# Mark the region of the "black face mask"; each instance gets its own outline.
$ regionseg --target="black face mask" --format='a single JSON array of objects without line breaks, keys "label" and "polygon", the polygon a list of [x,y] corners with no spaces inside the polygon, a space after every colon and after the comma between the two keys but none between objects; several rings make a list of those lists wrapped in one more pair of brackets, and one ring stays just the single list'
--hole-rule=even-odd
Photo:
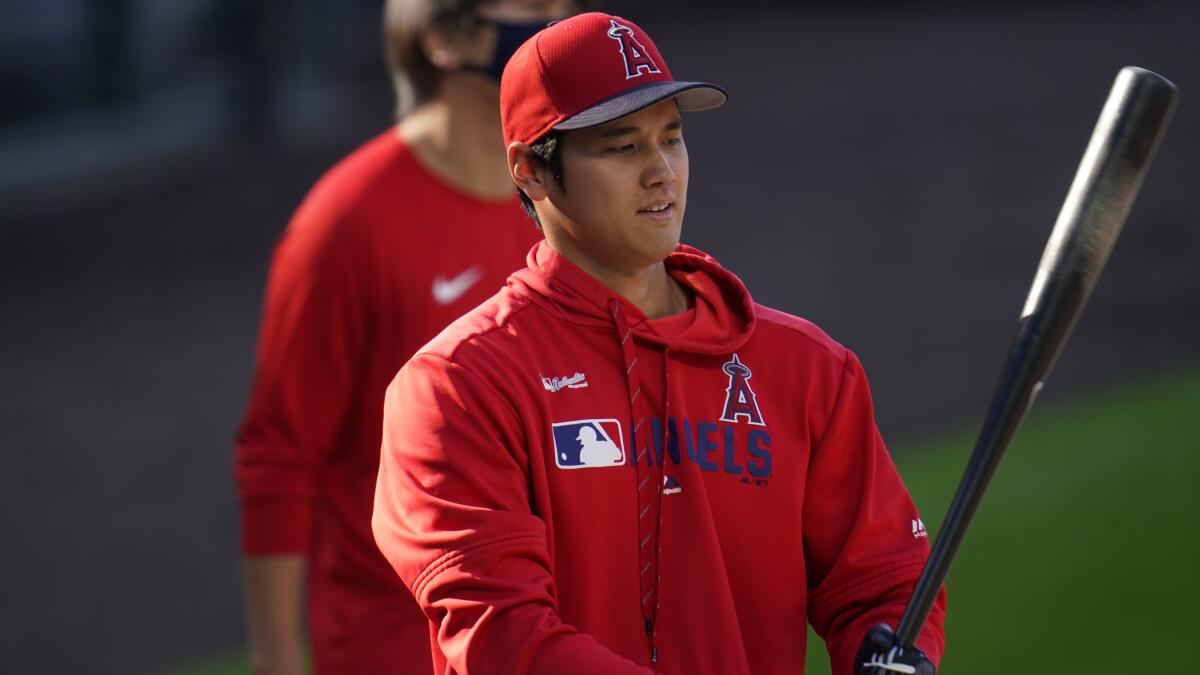
[{"label": "black face mask", "polygon": [[517,23],[508,23],[479,18],[479,23],[492,26],[496,29],[497,37],[491,60],[488,66],[474,65],[466,65],[461,68],[463,71],[480,73],[499,84],[503,71],[508,61],[516,50],[522,44],[547,25],[543,22]]}]

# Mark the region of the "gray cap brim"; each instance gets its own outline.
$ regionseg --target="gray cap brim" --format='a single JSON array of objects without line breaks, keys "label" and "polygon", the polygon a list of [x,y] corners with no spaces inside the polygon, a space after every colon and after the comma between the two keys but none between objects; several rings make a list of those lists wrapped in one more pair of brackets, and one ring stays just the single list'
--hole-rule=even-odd
[{"label": "gray cap brim", "polygon": [[653,83],[629,90],[600,102],[554,126],[553,130],[573,130],[599,125],[638,111],[673,96],[683,112],[703,111],[719,107],[727,101],[727,93],[718,86],[709,83],[672,81]]}]

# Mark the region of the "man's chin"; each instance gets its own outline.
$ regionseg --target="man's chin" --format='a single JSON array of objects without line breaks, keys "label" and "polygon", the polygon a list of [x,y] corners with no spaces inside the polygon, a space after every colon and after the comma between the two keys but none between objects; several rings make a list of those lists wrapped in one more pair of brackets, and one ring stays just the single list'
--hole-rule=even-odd
[{"label": "man's chin", "polygon": [[652,259],[656,262],[660,262],[664,260],[676,251],[681,242],[679,236],[677,235],[673,237],[663,239],[656,243],[653,247],[646,250],[647,257]]}]

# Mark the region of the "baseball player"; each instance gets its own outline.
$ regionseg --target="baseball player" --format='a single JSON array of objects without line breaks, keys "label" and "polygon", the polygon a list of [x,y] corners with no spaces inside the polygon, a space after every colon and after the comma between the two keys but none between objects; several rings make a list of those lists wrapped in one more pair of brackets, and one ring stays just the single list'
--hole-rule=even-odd
[{"label": "baseball player", "polygon": [[686,204],[689,166],[680,113],[719,107],[726,94],[715,85],[675,80],[649,35],[624,18],[590,12],[547,27],[517,50],[502,76],[501,115],[510,172],[546,235],[499,293],[452,324],[406,363],[387,392],[373,529],[379,547],[430,618],[436,673],[707,673],[723,675],[802,672],[807,622],[825,639],[835,674],[933,673],[943,649],[944,598],[940,598],[914,650],[899,650],[887,625],[896,625],[929,551],[926,538],[913,534],[919,516],[876,430],[866,377],[855,355],[807,321],[755,304],[739,279],[701,251],[678,243]]},{"label": "baseball player", "polygon": [[317,673],[370,674],[429,672],[430,656],[427,620],[376,548],[369,526],[380,445],[383,395],[388,382],[412,353],[456,317],[488,297],[540,237],[523,214],[506,167],[498,116],[499,74],[514,49],[549,20],[562,18],[572,5],[560,0],[389,0],[384,19],[389,60],[400,98],[400,122],[358,149],[319,180],[295,214],[274,255],[268,282],[252,396],[236,442],[236,474],[240,505],[251,655],[254,672],[284,675],[305,672],[301,623],[306,599],[313,668]]}]

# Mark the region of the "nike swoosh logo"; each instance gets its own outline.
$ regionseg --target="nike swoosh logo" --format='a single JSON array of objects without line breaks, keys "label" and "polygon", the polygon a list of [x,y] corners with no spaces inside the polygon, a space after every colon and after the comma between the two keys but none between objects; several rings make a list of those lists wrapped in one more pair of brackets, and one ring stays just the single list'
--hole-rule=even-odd
[{"label": "nike swoosh logo", "polygon": [[483,267],[476,265],[448,280],[439,274],[433,281],[432,292],[434,300],[440,305],[448,305],[459,299],[474,285],[483,277]]}]

